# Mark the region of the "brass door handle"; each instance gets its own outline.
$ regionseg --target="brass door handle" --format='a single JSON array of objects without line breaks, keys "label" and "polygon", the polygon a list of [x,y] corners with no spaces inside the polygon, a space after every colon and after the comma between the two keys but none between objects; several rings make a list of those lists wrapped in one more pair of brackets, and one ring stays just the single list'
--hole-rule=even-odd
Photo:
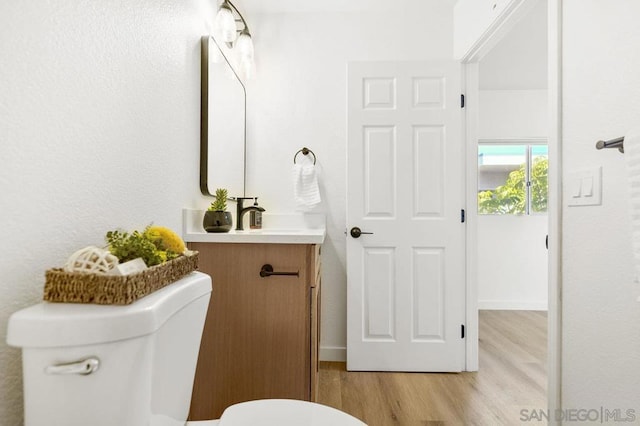
[{"label": "brass door handle", "polygon": [[274,272],[273,266],[270,264],[267,264],[263,265],[259,273],[261,277],[268,277],[274,275],[296,276],[299,276],[299,272]]}]

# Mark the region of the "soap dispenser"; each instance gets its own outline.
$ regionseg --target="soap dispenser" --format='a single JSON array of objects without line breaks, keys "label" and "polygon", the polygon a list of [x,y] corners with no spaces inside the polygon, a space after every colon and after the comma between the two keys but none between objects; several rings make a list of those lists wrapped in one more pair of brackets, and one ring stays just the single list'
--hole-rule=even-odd
[{"label": "soap dispenser", "polygon": [[[250,229],[261,229],[262,227],[262,212],[253,210],[250,213]],[[258,199],[259,198],[255,197],[253,206],[258,208]]]}]

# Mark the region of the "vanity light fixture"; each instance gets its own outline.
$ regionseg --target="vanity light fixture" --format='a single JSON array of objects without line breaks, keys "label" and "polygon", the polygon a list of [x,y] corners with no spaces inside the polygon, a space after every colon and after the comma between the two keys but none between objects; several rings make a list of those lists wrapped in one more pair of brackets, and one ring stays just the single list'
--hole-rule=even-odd
[{"label": "vanity light fixture", "polygon": [[[240,74],[247,80],[253,77],[255,68],[254,59],[254,49],[251,34],[244,18],[234,4],[228,0],[223,0],[219,7],[214,23],[214,38],[218,37],[225,42],[230,49],[236,53],[236,57],[233,62],[238,66]],[[242,28],[238,29],[238,23],[242,23]]]},{"label": "vanity light fixture", "polygon": [[235,40],[237,33],[236,34],[237,29],[235,19],[230,3],[226,0],[224,0],[220,6],[217,14],[215,20],[215,27],[220,33],[222,40],[226,42],[231,43]]}]

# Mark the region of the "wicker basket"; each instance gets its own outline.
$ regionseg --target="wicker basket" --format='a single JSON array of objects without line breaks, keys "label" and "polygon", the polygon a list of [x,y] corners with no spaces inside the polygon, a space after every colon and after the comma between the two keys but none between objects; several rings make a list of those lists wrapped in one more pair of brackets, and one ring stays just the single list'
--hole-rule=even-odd
[{"label": "wicker basket", "polygon": [[51,302],[74,303],[87,303],[111,305],[126,305],[168,285],[196,269],[198,265],[198,252],[191,252],[187,255],[182,256],[160,265],[153,266],[142,272],[125,276],[104,275],[78,272],[67,272],[58,268],[48,270],[45,275],[44,300]]}]

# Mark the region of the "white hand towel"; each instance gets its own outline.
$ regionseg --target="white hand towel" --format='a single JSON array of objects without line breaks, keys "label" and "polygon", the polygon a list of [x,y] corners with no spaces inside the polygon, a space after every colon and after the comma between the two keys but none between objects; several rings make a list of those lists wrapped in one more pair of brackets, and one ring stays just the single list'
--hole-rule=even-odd
[{"label": "white hand towel", "polygon": [[629,195],[629,210],[632,228],[632,245],[636,278],[636,282],[640,276],[640,128],[635,128],[626,133],[624,140],[624,154],[628,179]]},{"label": "white hand towel", "polygon": [[321,202],[321,200],[318,183],[318,179],[315,166],[312,161],[305,157],[298,160],[298,163],[293,165],[292,173],[294,190],[294,197],[298,211],[308,211],[312,209]]}]

